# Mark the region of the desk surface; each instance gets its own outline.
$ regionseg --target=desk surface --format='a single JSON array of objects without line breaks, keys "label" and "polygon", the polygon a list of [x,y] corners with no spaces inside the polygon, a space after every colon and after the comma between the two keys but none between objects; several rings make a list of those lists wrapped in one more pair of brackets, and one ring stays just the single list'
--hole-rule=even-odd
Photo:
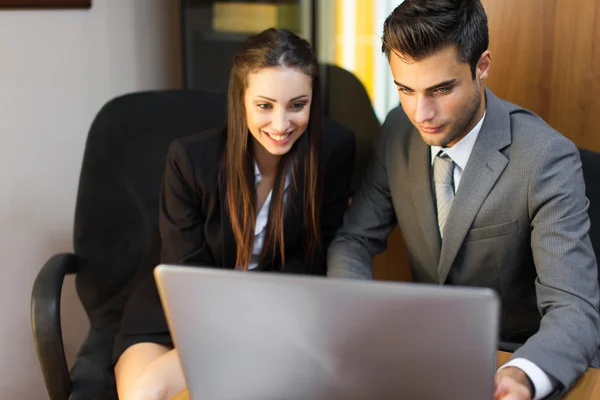
[{"label": "desk surface", "polygon": [[[594,369],[590,368],[565,397],[566,400],[579,400],[600,399],[600,369]],[[498,351],[497,362],[498,366],[503,364],[510,358],[511,353]],[[171,400],[189,400],[189,396],[187,390],[183,390]]]}]

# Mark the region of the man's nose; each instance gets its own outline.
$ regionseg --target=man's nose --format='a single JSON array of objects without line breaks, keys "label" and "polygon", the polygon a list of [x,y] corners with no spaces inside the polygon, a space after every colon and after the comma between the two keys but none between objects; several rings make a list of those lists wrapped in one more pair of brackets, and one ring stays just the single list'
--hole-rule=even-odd
[{"label": "man's nose", "polygon": [[421,124],[428,121],[433,119],[435,115],[435,108],[432,100],[424,95],[420,95],[416,97],[415,120],[416,123]]}]

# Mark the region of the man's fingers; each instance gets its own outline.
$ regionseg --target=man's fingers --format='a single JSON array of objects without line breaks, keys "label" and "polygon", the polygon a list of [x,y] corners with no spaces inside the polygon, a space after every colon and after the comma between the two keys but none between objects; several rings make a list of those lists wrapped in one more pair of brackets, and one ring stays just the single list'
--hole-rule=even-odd
[{"label": "man's fingers", "polygon": [[494,400],[499,400],[503,398],[508,392],[508,385],[505,381],[505,377],[500,376],[496,376],[495,383]]},{"label": "man's fingers", "polygon": [[515,393],[509,393],[500,398],[502,399],[500,400],[523,400],[527,398],[523,397],[522,396]]},{"label": "man's fingers", "polygon": [[520,384],[515,380],[507,376],[496,376],[496,388],[494,394],[494,400],[530,400],[529,393],[527,388]]}]

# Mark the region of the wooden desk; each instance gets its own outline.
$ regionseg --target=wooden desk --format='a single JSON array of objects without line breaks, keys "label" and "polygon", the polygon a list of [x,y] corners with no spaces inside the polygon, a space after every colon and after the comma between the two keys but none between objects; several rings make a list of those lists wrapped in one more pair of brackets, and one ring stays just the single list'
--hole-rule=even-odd
[{"label": "wooden desk", "polygon": [[[569,400],[583,400],[600,399],[600,369],[589,368],[583,376],[578,381],[574,387],[562,398]],[[499,366],[505,363],[510,357],[512,353],[498,351],[497,360],[497,365]],[[187,400],[187,397],[182,398]]]},{"label": "wooden desk", "polygon": [[[564,398],[567,400],[581,400],[600,399],[600,369],[596,369],[590,368],[579,380],[575,386],[571,390]],[[510,358],[511,353],[498,351],[497,358],[498,367],[503,364]],[[189,396],[187,390],[183,390],[171,400],[189,400]]]}]

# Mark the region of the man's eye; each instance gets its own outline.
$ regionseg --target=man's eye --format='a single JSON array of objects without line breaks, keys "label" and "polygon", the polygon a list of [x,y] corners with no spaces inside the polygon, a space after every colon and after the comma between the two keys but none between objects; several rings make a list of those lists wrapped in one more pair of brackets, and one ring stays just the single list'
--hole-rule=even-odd
[{"label": "man's eye", "polygon": [[443,88],[438,88],[436,91],[441,94],[446,94],[450,93],[452,89],[449,87],[441,87]]},{"label": "man's eye", "polygon": [[398,91],[404,93],[404,94],[408,94],[412,93],[412,90],[406,88],[402,88],[400,87],[399,86]]}]

